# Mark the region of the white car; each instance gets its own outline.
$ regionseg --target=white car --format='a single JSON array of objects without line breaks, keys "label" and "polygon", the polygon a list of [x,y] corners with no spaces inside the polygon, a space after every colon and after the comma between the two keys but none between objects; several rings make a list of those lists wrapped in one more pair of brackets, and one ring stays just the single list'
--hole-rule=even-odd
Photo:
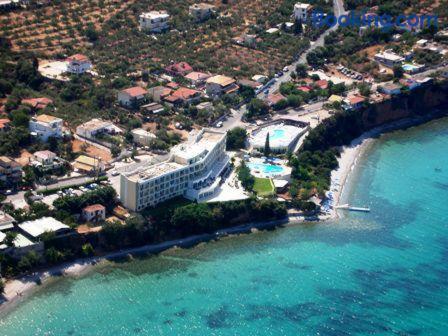
[{"label": "white car", "polygon": [[283,69],[283,72],[288,72],[289,70],[289,69],[286,65]]},{"label": "white car", "polygon": [[120,173],[117,171],[115,170],[111,172],[111,175],[114,176],[118,176]]}]

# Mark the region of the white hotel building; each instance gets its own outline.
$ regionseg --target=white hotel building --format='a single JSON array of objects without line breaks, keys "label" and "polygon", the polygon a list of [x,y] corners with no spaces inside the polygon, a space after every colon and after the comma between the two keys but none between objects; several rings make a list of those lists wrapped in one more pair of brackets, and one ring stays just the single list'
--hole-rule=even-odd
[{"label": "white hotel building", "polygon": [[200,201],[214,194],[218,189],[221,183],[221,176],[228,166],[229,157],[226,153],[226,133],[205,129],[192,136],[188,142],[177,146],[172,149],[170,159],[164,162],[139,169],[135,171],[122,174],[120,184],[120,198],[124,206],[133,211],[140,211],[149,206],[154,206],[159,203],[178,196],[183,196],[189,199]]}]

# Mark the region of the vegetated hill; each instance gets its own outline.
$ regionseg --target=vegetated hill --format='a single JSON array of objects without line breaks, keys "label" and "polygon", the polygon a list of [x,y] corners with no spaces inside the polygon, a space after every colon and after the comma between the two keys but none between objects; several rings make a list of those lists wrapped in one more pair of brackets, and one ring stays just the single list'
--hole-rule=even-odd
[{"label": "vegetated hill", "polygon": [[75,50],[85,46],[88,42],[96,40],[97,35],[96,31],[101,29],[103,23],[119,12],[125,9],[137,0],[122,1],[118,0],[85,0],[83,1],[53,1],[47,5],[32,7],[25,10],[21,9],[0,13],[0,19],[1,35],[10,39],[14,50],[22,50],[33,51],[49,55]]},{"label": "vegetated hill", "polygon": [[[172,60],[188,60],[197,70],[207,70],[237,75],[247,75],[257,73],[268,73],[280,69],[294,55],[308,45],[308,39],[291,33],[267,34],[265,30],[284,22],[290,22],[295,0],[216,0],[212,2],[217,6],[218,13],[216,17],[201,23],[194,23],[188,14],[188,6],[202,0],[132,0],[128,1],[110,0],[81,0],[64,2],[60,1],[30,10],[18,10],[0,15],[1,30],[0,34],[10,39],[14,50],[22,50],[35,51],[43,55],[61,57],[76,52],[85,52],[91,57],[101,72],[107,75],[123,74],[137,70],[153,69],[167,64]],[[138,31],[138,15],[143,12],[162,9],[168,11],[171,16],[171,31],[163,34],[151,35]],[[254,48],[241,47],[233,43],[232,39],[244,33],[256,34],[259,38]],[[309,0],[324,10],[331,10],[331,3],[327,4],[325,0]],[[306,37],[316,37],[316,30],[309,28]]]}]

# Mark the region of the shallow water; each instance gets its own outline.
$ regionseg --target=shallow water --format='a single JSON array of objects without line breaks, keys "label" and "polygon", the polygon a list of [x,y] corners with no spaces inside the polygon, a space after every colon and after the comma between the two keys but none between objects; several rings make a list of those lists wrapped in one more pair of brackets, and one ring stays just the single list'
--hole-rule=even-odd
[{"label": "shallow water", "polygon": [[336,222],[303,225],[238,237],[201,245],[193,249],[170,251],[158,257],[104,267],[80,279],[63,279],[56,281],[21,304],[11,312],[0,317],[0,335],[7,335],[444,335],[448,334],[448,176],[448,120],[440,120],[422,126],[384,136],[374,145],[351,182],[352,190],[348,198],[351,204],[371,207],[372,213],[352,214]]}]

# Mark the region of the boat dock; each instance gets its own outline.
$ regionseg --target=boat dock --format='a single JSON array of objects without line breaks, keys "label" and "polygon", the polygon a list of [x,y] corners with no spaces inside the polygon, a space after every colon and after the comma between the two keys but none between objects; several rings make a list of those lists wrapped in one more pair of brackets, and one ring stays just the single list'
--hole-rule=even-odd
[{"label": "boat dock", "polygon": [[351,206],[348,204],[342,204],[344,205],[335,206],[335,209],[347,210],[349,211],[366,212],[370,212],[370,208],[366,207],[355,207]]}]

